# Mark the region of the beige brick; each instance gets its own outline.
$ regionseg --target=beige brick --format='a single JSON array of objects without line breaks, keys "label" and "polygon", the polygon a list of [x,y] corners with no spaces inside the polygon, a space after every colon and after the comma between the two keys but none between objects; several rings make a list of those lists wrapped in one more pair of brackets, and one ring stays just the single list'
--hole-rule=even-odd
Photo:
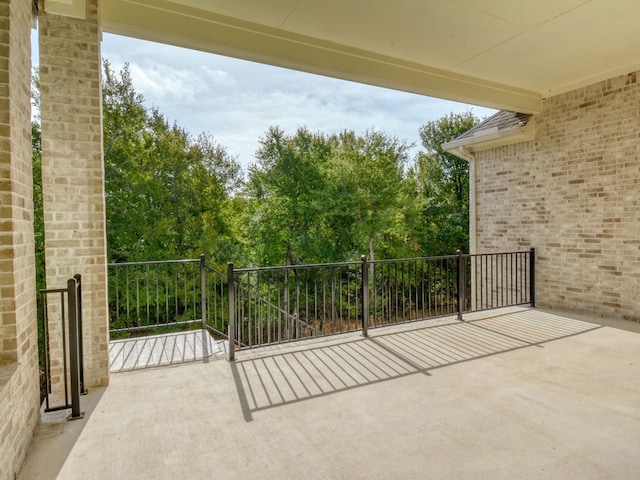
[{"label": "beige brick", "polygon": [[477,241],[479,253],[533,246],[538,249],[537,296],[539,305],[638,321],[640,317],[640,285],[637,279],[640,274],[640,210],[638,206],[640,199],[640,87],[634,74],[619,77],[544,100],[542,112],[534,117],[536,132],[534,141],[484,151],[477,154]]},{"label": "beige brick", "polygon": [[[59,288],[66,285],[67,279],[77,273],[82,274],[83,284],[84,345],[85,349],[85,378],[89,386],[108,383],[107,345],[108,341],[106,307],[106,241],[104,209],[104,180],[101,129],[100,55],[97,0],[88,0],[86,20],[42,14],[39,20],[40,56],[42,66],[40,71],[43,160],[43,184],[47,286]],[[104,259],[93,269],[87,269],[86,265],[95,265],[95,259]]]},{"label": "beige brick", "polygon": [[36,343],[35,276],[34,256],[30,111],[30,37],[31,3],[23,0],[10,0],[0,3],[0,205],[0,372],[0,479],[13,479],[20,468],[38,418],[38,364]]}]

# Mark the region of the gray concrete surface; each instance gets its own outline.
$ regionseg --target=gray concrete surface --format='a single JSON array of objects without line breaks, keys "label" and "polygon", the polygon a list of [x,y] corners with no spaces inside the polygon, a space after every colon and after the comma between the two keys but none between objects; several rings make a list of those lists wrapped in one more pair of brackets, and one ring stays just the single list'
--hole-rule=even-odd
[{"label": "gray concrete surface", "polygon": [[192,361],[201,360],[214,355],[224,355],[226,351],[224,341],[216,341],[204,330],[190,330],[192,331],[169,333],[160,335],[137,337],[128,339],[112,340],[109,345],[110,363],[110,372],[114,373],[131,370],[144,369],[152,367],[180,364]]},{"label": "gray concrete surface", "polygon": [[[35,440],[20,479],[306,479],[636,479],[640,477],[640,334],[589,323],[539,310],[511,309],[468,315],[465,324],[451,319],[372,331],[369,339],[355,335],[240,353],[235,363],[218,360],[112,374],[111,385],[95,397],[86,420],[68,423],[59,433]],[[51,443],[68,445],[57,453],[51,453]]]}]

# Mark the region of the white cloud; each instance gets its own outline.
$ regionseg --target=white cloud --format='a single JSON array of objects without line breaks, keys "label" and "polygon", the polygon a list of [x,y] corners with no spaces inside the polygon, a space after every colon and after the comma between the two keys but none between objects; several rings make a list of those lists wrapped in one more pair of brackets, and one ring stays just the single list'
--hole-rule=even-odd
[{"label": "white cloud", "polygon": [[165,65],[159,66],[155,66],[151,69],[145,68],[133,62],[130,66],[130,71],[135,88],[141,92],[146,98],[154,99],[160,104],[172,102],[179,104],[189,104],[194,105],[197,101],[198,92],[202,92],[206,90],[206,84],[196,71],[178,70]]},{"label": "white cloud", "polygon": [[490,115],[493,110],[350,82],[193,51],[105,34],[102,46],[103,54],[116,70],[128,61],[136,90],[143,94],[149,104],[157,107],[171,122],[175,121],[194,135],[204,131],[209,133],[245,166],[254,161],[254,154],[262,137],[270,126],[277,125],[287,133],[294,133],[297,128],[305,126],[313,132],[334,133],[345,130],[353,130],[359,133],[369,130],[377,130],[419,146],[418,130],[422,124],[453,112],[462,112],[470,109],[478,116]]},{"label": "white cloud", "polygon": [[222,88],[233,88],[237,86],[238,82],[227,72],[222,70],[214,69],[206,65],[201,65],[200,70],[203,74],[205,78],[211,81],[211,85]]}]

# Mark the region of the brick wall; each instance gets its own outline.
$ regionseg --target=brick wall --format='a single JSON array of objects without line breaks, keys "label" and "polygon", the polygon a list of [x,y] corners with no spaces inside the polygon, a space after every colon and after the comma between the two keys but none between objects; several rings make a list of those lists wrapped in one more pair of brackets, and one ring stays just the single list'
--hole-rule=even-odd
[{"label": "brick wall", "polygon": [[64,287],[68,278],[79,272],[82,276],[85,368],[85,379],[88,386],[108,384],[108,335],[106,277],[106,251],[100,79],[101,62],[99,44],[100,39],[97,0],[87,0],[86,20],[47,14],[41,10],[39,21],[40,68],[42,134],[46,273],[48,289]]},{"label": "brick wall", "polygon": [[36,318],[36,299],[33,221],[30,110],[30,72],[31,64],[30,37],[31,3],[23,0],[12,0],[0,2],[0,479],[13,479],[23,460],[39,416],[39,389]]},{"label": "brick wall", "polygon": [[477,153],[477,245],[479,253],[537,247],[537,299],[540,306],[640,321],[640,122],[640,72],[622,76],[546,99],[541,113],[535,116],[535,140]]}]

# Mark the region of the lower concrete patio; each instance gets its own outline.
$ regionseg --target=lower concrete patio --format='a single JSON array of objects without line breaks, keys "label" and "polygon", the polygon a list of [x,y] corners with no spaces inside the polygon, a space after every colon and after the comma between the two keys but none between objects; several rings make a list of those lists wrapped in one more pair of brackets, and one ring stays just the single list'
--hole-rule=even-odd
[{"label": "lower concrete patio", "polygon": [[356,334],[240,352],[235,364],[210,357],[204,361],[112,374],[110,387],[94,390],[82,401],[88,416],[83,420],[41,426],[19,479],[206,479],[210,478],[321,479],[363,478],[496,479],[538,478],[569,479],[636,479],[640,474],[640,338],[637,324],[620,322],[629,331],[579,320],[572,316],[525,308],[512,308],[468,315],[464,324],[452,318],[374,330],[367,340]]}]

